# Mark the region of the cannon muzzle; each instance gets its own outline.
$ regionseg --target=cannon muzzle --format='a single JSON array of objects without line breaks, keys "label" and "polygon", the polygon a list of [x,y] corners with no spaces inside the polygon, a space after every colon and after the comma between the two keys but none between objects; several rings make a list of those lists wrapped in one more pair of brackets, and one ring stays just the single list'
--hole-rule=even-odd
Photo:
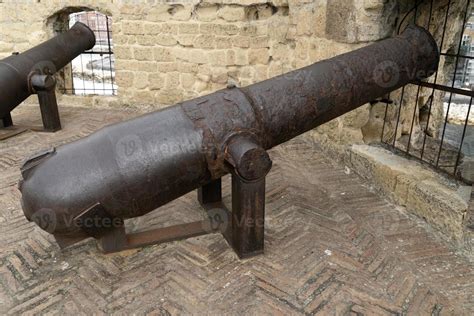
[{"label": "cannon muzzle", "polygon": [[[416,80],[427,78],[437,70],[439,53],[436,43],[428,31],[412,25],[401,35],[368,46],[244,88],[229,88],[191,100],[124,122],[106,127],[83,139],[43,152],[27,161],[22,168],[23,179],[20,184],[24,215],[60,238],[101,237],[101,231],[85,224],[84,219],[93,218],[125,219],[143,215],[172,200],[195,189],[207,186],[229,172],[233,177],[233,192],[241,201],[233,201],[232,220],[250,214],[261,214],[263,203],[261,194],[264,177],[271,167],[271,162],[266,150],[271,148]],[[234,247],[248,253],[264,245],[254,246],[247,241],[239,243],[234,240]],[[247,228],[246,233],[260,240],[263,235]],[[261,210],[251,213],[248,208]]]},{"label": "cannon muzzle", "polygon": [[[69,30],[23,53],[10,56],[0,61],[0,119],[4,118],[9,115],[12,110],[32,94],[38,93],[41,89],[51,89],[51,80],[54,80],[53,75],[69,63],[76,57],[85,51],[92,48],[95,44],[95,35],[85,24],[78,22]],[[48,85],[43,87],[36,84],[41,84],[41,80],[45,81]],[[36,76],[47,76],[47,78],[40,79]]]}]

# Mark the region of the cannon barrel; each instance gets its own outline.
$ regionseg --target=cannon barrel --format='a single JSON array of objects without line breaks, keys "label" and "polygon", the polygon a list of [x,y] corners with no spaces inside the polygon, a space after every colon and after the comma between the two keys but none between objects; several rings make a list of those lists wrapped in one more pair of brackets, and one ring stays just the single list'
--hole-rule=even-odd
[{"label": "cannon barrel", "polygon": [[91,49],[95,44],[95,34],[84,24],[78,22],[69,30],[27,51],[17,55],[10,56],[0,61],[0,118],[4,117],[34,92],[34,88],[31,84],[30,80],[33,74],[46,75],[52,75],[65,66],[80,54],[86,50]]},{"label": "cannon barrel", "polygon": [[[440,53],[432,36],[421,27],[409,26],[402,35],[372,44],[368,46],[244,88],[229,87],[206,96],[200,97],[124,122],[108,126],[82,139],[39,154],[25,162],[22,168],[23,179],[20,184],[23,208],[26,218],[36,220],[42,212],[55,215],[56,220],[53,227],[42,227],[57,236],[81,235],[81,231],[67,219],[74,218],[99,202],[110,215],[125,219],[143,215],[180,196],[209,183],[234,170],[244,179],[251,181],[267,173],[270,165],[264,151],[363,105],[417,79],[423,79],[436,72]],[[244,144],[240,147],[231,145],[237,141]]]}]

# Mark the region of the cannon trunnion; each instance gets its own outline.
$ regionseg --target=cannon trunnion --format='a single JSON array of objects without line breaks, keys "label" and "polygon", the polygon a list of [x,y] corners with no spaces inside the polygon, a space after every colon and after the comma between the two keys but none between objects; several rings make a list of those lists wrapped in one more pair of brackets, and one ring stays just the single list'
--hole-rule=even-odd
[{"label": "cannon trunnion", "polygon": [[[0,61],[0,127],[7,128],[13,125],[10,112],[32,94],[37,94],[38,96],[44,129],[51,132],[61,129],[59,114],[55,93],[56,82],[53,75],[82,53],[95,45],[95,35],[85,24],[77,22],[71,29],[21,54],[15,54]],[[22,130],[13,130],[3,138],[10,137]]]},{"label": "cannon trunnion", "polygon": [[[430,34],[422,28],[411,26],[401,35],[371,45],[244,88],[230,88],[188,101],[124,122],[106,127],[83,139],[43,152],[28,160],[22,168],[23,179],[19,185],[25,216],[55,236],[61,246],[66,246],[88,237],[98,238],[104,251],[109,252],[220,231],[241,258],[262,253],[264,241],[265,177],[272,165],[267,150],[413,81],[426,78],[436,71],[439,60],[438,48]],[[206,220],[133,234],[125,234],[124,219],[141,216],[197,188],[198,198],[210,216]],[[232,176],[232,207],[229,211],[221,201],[221,177],[229,172]]]}]

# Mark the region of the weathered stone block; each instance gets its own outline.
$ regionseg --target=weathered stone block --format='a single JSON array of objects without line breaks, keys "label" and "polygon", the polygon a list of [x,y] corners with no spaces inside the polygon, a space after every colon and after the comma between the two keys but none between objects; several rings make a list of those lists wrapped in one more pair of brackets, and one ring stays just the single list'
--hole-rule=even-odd
[{"label": "weathered stone block", "polygon": [[195,82],[195,75],[188,73],[184,73],[180,74],[180,79],[181,85],[184,89],[188,90],[192,88]]},{"label": "weathered stone block", "polygon": [[224,67],[213,67],[212,70],[211,81],[215,83],[224,84],[226,84],[228,79],[227,69]]},{"label": "weathered stone block", "polygon": [[165,46],[173,46],[177,44],[177,41],[172,34],[160,34],[155,37],[155,44]]},{"label": "weathered stone block", "polygon": [[384,0],[364,0],[363,3],[363,8],[366,10],[371,10],[383,8],[384,4],[385,3],[388,1]]},{"label": "weathered stone block", "polygon": [[162,26],[162,33],[165,34],[174,34],[174,35],[178,34],[179,26],[178,24],[167,22],[169,23],[163,23]]},{"label": "weathered stone block", "polygon": [[166,105],[170,105],[174,104],[183,100],[183,93],[182,91],[175,88],[173,89],[160,90],[157,94],[155,99],[161,104]]},{"label": "weathered stone block", "polygon": [[158,62],[157,65],[158,72],[163,73],[171,72],[179,70],[178,69],[178,64],[180,63],[174,62]]},{"label": "weathered stone block", "polygon": [[233,41],[232,37],[224,36],[216,36],[215,41],[216,39],[216,47],[217,49],[230,48],[234,45],[232,43]]},{"label": "weathered stone block", "polygon": [[199,24],[197,23],[187,22],[189,23],[183,23],[179,24],[178,28],[180,34],[198,34],[199,32]]},{"label": "weathered stone block", "polygon": [[143,104],[141,105],[146,105],[153,104],[155,101],[155,97],[154,92],[145,90],[138,90],[133,93],[133,97],[136,103],[137,102]]},{"label": "weathered stone block", "polygon": [[244,25],[240,27],[240,29],[239,34],[243,36],[254,36],[258,35],[258,30],[257,25],[253,24],[244,24]]},{"label": "weathered stone block", "polygon": [[255,37],[251,37],[249,43],[250,48],[266,48],[270,47],[269,41],[269,37],[267,36],[257,36]]},{"label": "weathered stone block", "polygon": [[269,50],[266,48],[261,48],[257,49],[249,49],[248,54],[249,63],[252,64],[268,64],[270,56],[269,54]]},{"label": "weathered stone block", "polygon": [[195,40],[196,35],[192,34],[181,34],[177,35],[177,40],[180,45],[185,46],[193,46],[194,38]]},{"label": "weathered stone block", "polygon": [[144,23],[143,26],[145,34],[154,35],[161,33],[162,29],[162,25],[158,23]]},{"label": "weathered stone block", "polygon": [[326,31],[328,38],[341,42],[350,43],[365,42],[379,40],[388,36],[393,33],[397,16],[394,12],[397,12],[398,1],[394,0],[374,1],[335,0],[328,2],[326,14]]},{"label": "weathered stone block", "polygon": [[176,57],[180,59],[181,60],[193,63],[200,64],[204,64],[208,62],[208,55],[206,51],[199,49],[191,49],[175,48],[174,50]]},{"label": "weathered stone block", "polygon": [[205,75],[201,73],[198,73],[197,77],[198,79],[199,80],[206,83],[210,82],[211,76],[209,75]]},{"label": "weathered stone block", "polygon": [[13,51],[14,47],[13,43],[10,43],[0,42],[0,52],[9,53],[11,54]]},{"label": "weathered stone block", "polygon": [[141,36],[137,36],[136,39],[136,43],[140,45],[147,46],[152,46],[156,45],[156,38],[155,36],[147,35],[143,35]]},{"label": "weathered stone block", "polygon": [[142,22],[130,21],[124,21],[122,22],[123,34],[128,35],[141,35],[145,34],[143,24]]},{"label": "weathered stone block", "polygon": [[218,17],[219,17],[227,21],[233,22],[236,21],[242,21],[246,19],[245,8],[245,7],[238,5],[226,5],[222,7],[221,7],[218,12]]},{"label": "weathered stone block", "polygon": [[194,47],[199,48],[214,48],[215,46],[215,36],[213,35],[197,35],[194,40],[193,45]]},{"label": "weathered stone block", "polygon": [[171,9],[173,8],[167,5],[159,4],[153,6],[147,10],[146,19],[148,21],[161,22],[170,20],[171,16],[169,12],[169,10],[173,10]]},{"label": "weathered stone block", "polygon": [[290,59],[289,48],[287,45],[281,44],[274,44],[270,49],[271,55],[273,60],[276,61],[280,61],[280,60],[288,62]]},{"label": "weathered stone block", "polygon": [[170,72],[165,75],[165,88],[170,89],[176,88],[180,86],[180,76],[179,72]]},{"label": "weathered stone block", "polygon": [[279,19],[274,19],[269,22],[268,35],[270,39],[278,42],[283,43],[286,41],[287,34],[289,29],[289,20],[287,17],[283,17]]},{"label": "weathered stone block", "polygon": [[144,89],[148,87],[148,78],[149,74],[145,72],[135,72],[134,77],[134,88],[139,89]]},{"label": "weathered stone block", "polygon": [[313,30],[315,16],[314,16],[313,12],[309,11],[302,9],[304,10],[299,10],[299,11],[296,15],[296,27],[296,34],[299,36],[307,35],[311,35],[313,33],[314,29]]},{"label": "weathered stone block", "polygon": [[152,61],[134,61],[131,67],[126,69],[132,69],[138,71],[151,72],[155,72],[157,71],[157,67],[156,62]]},{"label": "weathered stone block", "polygon": [[173,20],[184,21],[186,21],[190,19],[192,11],[195,7],[192,5],[172,4],[170,9],[168,9],[168,12]]},{"label": "weathered stone block", "polygon": [[175,59],[175,58],[173,50],[171,48],[159,47],[155,47],[154,50],[154,60],[159,61],[167,62],[176,60]]},{"label": "weathered stone block", "polygon": [[222,66],[227,65],[227,60],[226,51],[224,50],[215,50],[209,52],[209,57],[212,62],[213,66],[214,65]]},{"label": "weathered stone block", "polygon": [[250,37],[246,36],[241,36],[240,35],[232,37],[232,43],[234,47],[239,47],[248,48],[250,45]]},{"label": "weathered stone block", "polygon": [[235,35],[239,33],[239,31],[240,31],[238,26],[234,24],[230,24],[226,23],[227,24],[216,24],[214,31],[216,35]]},{"label": "weathered stone block", "polygon": [[159,73],[151,73],[153,74],[149,74],[148,78],[149,84],[149,89],[152,90],[158,90],[164,87],[165,80],[165,76],[163,74]]},{"label": "weathered stone block", "polygon": [[211,5],[199,5],[196,10],[196,15],[199,20],[208,22],[216,19],[217,17],[218,6],[210,4]]},{"label": "weathered stone block", "polygon": [[198,65],[196,64],[183,62],[179,62],[181,63],[178,63],[178,71],[181,73],[197,73],[198,71]]},{"label": "weathered stone block", "polygon": [[235,65],[241,66],[246,65],[248,65],[249,61],[247,52],[243,49],[240,49],[236,48],[238,49],[233,49],[233,52],[235,52]]},{"label": "weathered stone block", "polygon": [[329,2],[328,0],[326,16],[326,33],[328,38],[342,42],[357,42],[356,25],[356,14],[354,0],[334,0]]},{"label": "weathered stone block", "polygon": [[393,199],[406,206],[409,211],[417,215],[439,230],[443,235],[458,243],[462,243],[465,233],[463,220],[468,208],[468,203],[455,183],[448,183],[445,179],[434,172],[413,161],[407,160],[384,149],[365,145],[354,145],[351,151],[351,167],[359,174],[373,181],[376,187]]},{"label": "weathered stone block", "polygon": [[268,79],[268,66],[266,65],[258,65],[254,68],[256,69],[255,76],[256,82],[262,81]]},{"label": "weathered stone block", "polygon": [[131,71],[118,71],[117,70],[115,79],[117,84],[120,86],[128,87],[133,86],[134,80],[134,73]]},{"label": "weathered stone block", "polygon": [[370,108],[371,108],[370,104],[367,104],[357,109],[350,112],[341,117],[341,120],[345,126],[354,128],[359,129],[366,125],[369,120],[370,116]]},{"label": "weathered stone block", "polygon": [[134,57],[135,59],[140,61],[153,60],[153,48],[151,47],[134,47],[133,51]]},{"label": "weathered stone block", "polygon": [[308,58],[308,51],[309,45],[307,41],[303,39],[304,40],[298,40],[296,43],[295,52],[295,57],[298,59],[304,60]]}]

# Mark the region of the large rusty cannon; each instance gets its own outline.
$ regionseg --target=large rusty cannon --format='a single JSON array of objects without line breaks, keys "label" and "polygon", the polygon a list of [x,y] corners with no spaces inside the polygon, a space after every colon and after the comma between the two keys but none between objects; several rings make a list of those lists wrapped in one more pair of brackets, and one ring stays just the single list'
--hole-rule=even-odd
[{"label": "large rusty cannon", "polygon": [[[104,251],[108,252],[195,236],[220,230],[240,257],[246,257],[263,252],[264,228],[265,178],[272,165],[267,150],[386,94],[412,81],[426,78],[436,71],[439,60],[439,52],[433,37],[421,27],[411,26],[401,35],[371,45],[244,88],[231,87],[124,122],[106,127],[78,141],[45,151],[26,161],[21,170],[23,179],[19,185],[25,216],[55,236],[60,246],[66,246],[89,237],[97,238]],[[124,219],[141,216],[197,188],[198,200],[210,214],[208,220],[130,234],[125,234]],[[232,174],[232,206],[229,212],[221,202],[221,176]]]},{"label": "large rusty cannon", "polygon": [[92,48],[95,44],[95,35],[85,24],[78,22],[70,30],[20,54],[15,54],[0,61],[0,127],[8,127],[13,125],[10,112],[32,94],[38,95],[44,128],[48,131],[55,131],[61,128],[55,93],[55,80],[53,74],[64,67],[76,57],[85,51]]}]

